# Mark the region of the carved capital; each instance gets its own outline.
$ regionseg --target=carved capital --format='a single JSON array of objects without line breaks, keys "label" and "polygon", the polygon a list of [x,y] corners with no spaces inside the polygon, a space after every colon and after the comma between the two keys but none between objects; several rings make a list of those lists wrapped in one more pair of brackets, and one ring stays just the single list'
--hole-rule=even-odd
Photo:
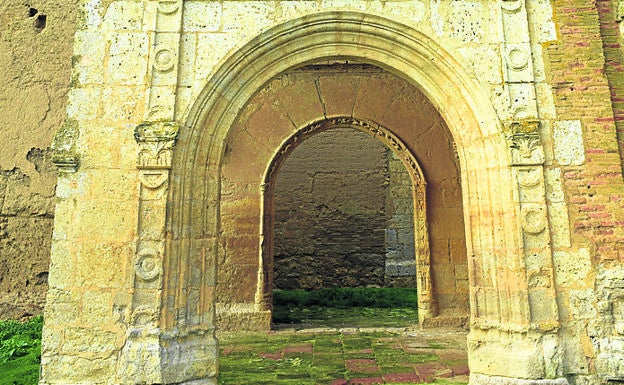
[{"label": "carved capital", "polygon": [[173,152],[173,149],[179,128],[177,122],[144,122],[136,127],[134,135],[136,140],[139,145],[139,150],[137,167],[140,169],[170,169]]},{"label": "carved capital", "polygon": [[51,162],[54,163],[60,172],[76,172],[79,165],[79,156],[76,150],[76,144],[79,134],[79,129],[78,122],[73,119],[66,119],[61,127],[56,132],[52,142],[51,148],[53,151]]},{"label": "carved capital", "polygon": [[51,160],[53,164],[57,167],[59,172],[66,173],[71,173],[76,172],[80,163],[79,156],[76,152],[67,150],[68,151],[58,150],[52,156]]},{"label": "carved capital", "polygon": [[543,164],[545,159],[543,149],[539,135],[539,121],[533,120],[512,122],[509,126],[510,136],[510,146],[512,161],[512,165],[536,165]]}]

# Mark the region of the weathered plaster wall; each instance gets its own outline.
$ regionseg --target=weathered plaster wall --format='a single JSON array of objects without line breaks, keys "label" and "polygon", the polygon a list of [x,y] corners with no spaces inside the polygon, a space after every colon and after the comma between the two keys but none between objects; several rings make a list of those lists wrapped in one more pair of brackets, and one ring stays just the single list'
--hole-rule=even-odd
[{"label": "weathered plaster wall", "polygon": [[0,151],[0,318],[18,318],[42,313],[45,301],[54,210],[54,192],[56,181],[56,171],[50,160],[51,154],[49,150],[55,132],[61,125],[65,116],[66,96],[69,86],[73,40],[78,1],[54,0],[50,1],[36,0],[27,2],[8,0],[0,3],[0,140],[2,144]]}]

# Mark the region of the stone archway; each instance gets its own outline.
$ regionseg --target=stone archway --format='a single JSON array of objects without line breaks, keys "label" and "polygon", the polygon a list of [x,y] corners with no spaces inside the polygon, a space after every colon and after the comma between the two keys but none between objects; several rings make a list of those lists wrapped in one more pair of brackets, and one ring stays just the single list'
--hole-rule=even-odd
[{"label": "stone archway", "polygon": [[322,131],[338,128],[352,128],[366,133],[376,138],[397,155],[406,168],[412,182],[413,213],[416,238],[416,261],[418,306],[418,316],[420,324],[436,315],[436,305],[432,293],[431,270],[431,258],[429,246],[426,205],[426,180],[418,162],[407,146],[401,139],[380,125],[364,120],[348,117],[333,117],[314,122],[299,130],[282,144],[267,169],[263,182],[263,196],[261,233],[262,233],[256,297],[256,305],[259,311],[271,309],[272,304],[273,237],[272,233],[274,224],[273,203],[275,180],[280,168],[285,160],[296,148],[300,144],[308,138]]},{"label": "stone archway", "polygon": [[[372,125],[381,132],[376,136],[388,135],[389,147],[394,148],[399,144],[404,150],[420,157],[421,166],[428,182],[427,210],[420,210],[422,228],[429,227],[430,240],[418,240],[422,250],[412,255],[423,256],[421,272],[428,272],[422,277],[421,294],[432,289],[427,299],[421,298],[421,319],[428,325],[466,325],[468,316],[468,268],[458,159],[449,131],[440,115],[423,94],[407,82],[377,67],[343,63],[328,65],[316,64],[295,69],[273,79],[246,104],[233,124],[226,142],[227,148],[222,161],[220,180],[221,187],[218,280],[216,287],[217,325],[221,330],[267,330],[270,326],[269,306],[258,297],[269,297],[268,293],[254,295],[255,290],[269,289],[272,278],[264,276],[267,260],[261,246],[267,247],[271,237],[266,237],[267,227],[261,228],[261,203],[266,202],[267,170],[284,145],[295,139],[299,142],[303,131],[309,131],[314,122],[349,121]],[[417,163],[415,159],[407,162],[407,169]],[[414,228],[413,234],[428,234]],[[375,92],[384,88],[384,93]]]},{"label": "stone archway", "polygon": [[[548,374],[541,343],[556,344],[556,336],[548,333],[557,330],[558,318],[547,256],[539,273],[546,284],[529,287],[524,260],[534,254],[523,245],[523,238],[537,236],[536,242],[547,242],[546,220],[540,196],[523,205],[519,189],[543,188],[541,147],[535,139],[536,125],[534,121],[520,121],[512,123],[508,132],[514,139],[511,151],[502,126],[486,96],[459,63],[430,38],[408,27],[380,17],[350,12],[328,12],[307,16],[270,29],[246,45],[225,61],[206,86],[191,111],[190,117],[181,131],[173,162],[173,184],[169,202],[167,252],[165,263],[164,299],[160,327],[181,345],[188,342],[193,346],[213,346],[214,294],[219,227],[219,174],[226,139],[237,114],[254,93],[275,76],[293,67],[324,59],[354,59],[379,66],[417,85],[439,111],[448,125],[457,147],[462,180],[467,249],[469,254],[471,332],[469,338],[469,355],[473,382],[486,381],[489,376],[538,379],[554,375]],[[516,363],[512,369],[507,363],[513,359]],[[201,270],[191,269],[191,265],[202,266]],[[201,376],[187,372],[190,378]]]}]

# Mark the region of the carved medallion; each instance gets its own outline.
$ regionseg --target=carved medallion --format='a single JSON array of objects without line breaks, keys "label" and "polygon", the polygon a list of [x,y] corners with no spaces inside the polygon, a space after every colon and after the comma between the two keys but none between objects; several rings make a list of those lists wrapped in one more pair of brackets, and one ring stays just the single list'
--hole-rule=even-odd
[{"label": "carved medallion", "polygon": [[519,48],[515,47],[510,49],[507,53],[507,62],[510,68],[516,71],[520,71],[525,69],[528,67],[529,59],[529,55],[525,52]]},{"label": "carved medallion", "polygon": [[154,59],[154,68],[160,72],[170,72],[174,68],[176,55],[172,49],[168,47],[161,47],[163,48],[158,48],[155,54]]},{"label": "carved medallion", "polygon": [[520,0],[501,0],[501,8],[505,11],[509,13],[515,13],[519,11],[522,7],[522,1]]},{"label": "carved medallion", "polygon": [[170,1],[160,1],[158,4],[158,10],[160,13],[167,14],[172,14],[178,11],[179,7],[179,4],[177,0],[172,0]]},{"label": "carved medallion", "polygon": [[524,205],[521,209],[521,213],[522,227],[524,231],[530,234],[538,234],[544,231],[546,227],[546,219],[544,210],[541,206],[533,204]]},{"label": "carved medallion", "polygon": [[137,255],[135,262],[135,272],[137,277],[143,281],[148,282],[153,281],[161,275],[162,270],[161,266],[161,262],[157,252],[151,249],[147,248],[140,251]]}]

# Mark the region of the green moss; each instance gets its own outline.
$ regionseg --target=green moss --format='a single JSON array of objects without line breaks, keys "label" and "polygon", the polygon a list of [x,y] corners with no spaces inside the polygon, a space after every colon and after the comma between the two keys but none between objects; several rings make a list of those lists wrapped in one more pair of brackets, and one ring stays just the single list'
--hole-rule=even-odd
[{"label": "green moss", "polygon": [[273,297],[274,306],[308,307],[315,306],[344,308],[359,307],[386,308],[415,308],[417,304],[416,288],[331,288],[314,291],[298,290],[274,290]]},{"label": "green moss", "polygon": [[0,385],[34,385],[38,383],[41,349],[41,337],[43,321],[42,317],[36,317],[27,322],[23,323],[15,321],[0,321],[0,374]]}]

